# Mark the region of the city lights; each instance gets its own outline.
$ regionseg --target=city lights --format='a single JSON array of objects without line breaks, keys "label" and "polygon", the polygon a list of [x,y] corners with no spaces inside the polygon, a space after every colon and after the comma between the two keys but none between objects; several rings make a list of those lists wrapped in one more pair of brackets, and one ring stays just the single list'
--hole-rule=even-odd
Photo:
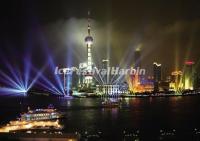
[{"label": "city lights", "polygon": [[181,140],[196,141],[200,139],[200,64],[200,0],[163,0],[157,1],[143,0],[139,1],[129,0],[124,1],[116,0],[61,0],[55,1],[51,0],[16,0],[14,1],[1,1],[0,42],[0,141],[10,140],[29,141],[102,141],[154,140]]}]

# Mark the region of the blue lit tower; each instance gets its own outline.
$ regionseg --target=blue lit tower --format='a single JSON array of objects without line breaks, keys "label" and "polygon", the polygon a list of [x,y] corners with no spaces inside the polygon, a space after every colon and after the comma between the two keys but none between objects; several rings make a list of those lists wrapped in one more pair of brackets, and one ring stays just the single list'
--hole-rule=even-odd
[{"label": "blue lit tower", "polygon": [[90,18],[90,12],[88,12],[88,34],[85,39],[85,42],[87,46],[87,74],[85,76],[85,84],[89,85],[92,84],[93,80],[92,71],[92,64],[93,66],[92,57],[92,50],[91,52],[93,41],[93,37],[92,37],[90,32],[91,32],[90,20],[89,16]]}]

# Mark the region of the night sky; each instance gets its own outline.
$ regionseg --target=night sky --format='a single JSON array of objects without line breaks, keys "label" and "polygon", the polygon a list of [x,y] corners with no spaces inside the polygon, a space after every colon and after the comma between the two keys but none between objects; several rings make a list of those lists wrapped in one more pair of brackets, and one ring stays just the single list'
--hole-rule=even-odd
[{"label": "night sky", "polygon": [[182,69],[185,60],[194,60],[197,64],[199,60],[200,50],[200,3],[196,0],[126,0],[75,0],[26,0],[22,1],[18,0],[10,0],[0,3],[1,14],[0,31],[0,44],[1,68],[4,68],[5,59],[17,65],[21,65],[26,56],[31,55],[33,65],[40,68],[47,62],[46,56],[50,55],[58,66],[77,66],[79,62],[86,61],[86,47],[84,43],[84,38],[87,34],[87,11],[90,10],[92,19],[91,26],[92,30],[91,33],[94,38],[94,61],[98,66],[100,61],[110,55],[111,65],[126,65],[131,66],[134,62],[134,50],[140,46],[142,54],[142,66],[152,72],[152,63],[155,61],[162,64],[163,68],[164,74],[168,74],[175,69]]}]

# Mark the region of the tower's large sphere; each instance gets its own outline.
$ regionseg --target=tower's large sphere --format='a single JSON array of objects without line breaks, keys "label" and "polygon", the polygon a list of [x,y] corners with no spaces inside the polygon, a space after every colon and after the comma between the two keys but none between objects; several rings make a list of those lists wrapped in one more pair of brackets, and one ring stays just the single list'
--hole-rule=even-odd
[{"label": "tower's large sphere", "polygon": [[89,44],[93,43],[93,39],[92,36],[87,36],[85,39],[86,44],[87,43],[91,43]]}]

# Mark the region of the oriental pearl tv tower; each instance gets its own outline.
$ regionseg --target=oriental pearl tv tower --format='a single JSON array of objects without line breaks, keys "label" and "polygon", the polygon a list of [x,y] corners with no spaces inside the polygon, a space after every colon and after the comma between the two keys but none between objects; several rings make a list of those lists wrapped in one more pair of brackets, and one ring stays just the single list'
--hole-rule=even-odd
[{"label": "oriental pearl tv tower", "polygon": [[91,33],[90,18],[90,11],[88,11],[88,34],[85,38],[85,42],[87,47],[87,74],[85,76],[85,84],[88,86],[92,84],[93,80],[93,76],[92,71],[93,67],[92,54],[92,50],[91,52],[93,41],[93,36],[92,38],[90,31]]}]

